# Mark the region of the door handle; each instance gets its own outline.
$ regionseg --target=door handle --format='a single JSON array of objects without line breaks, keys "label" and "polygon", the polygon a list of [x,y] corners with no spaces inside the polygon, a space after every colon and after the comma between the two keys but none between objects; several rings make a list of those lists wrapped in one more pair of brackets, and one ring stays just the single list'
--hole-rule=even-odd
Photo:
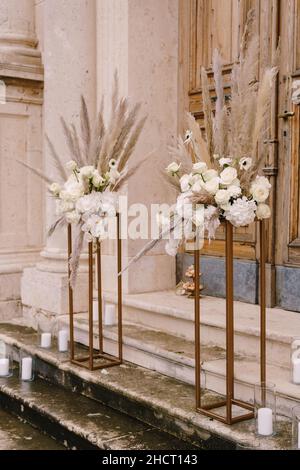
[{"label": "door handle", "polygon": [[283,113],[278,115],[278,118],[283,119],[287,119],[295,116],[295,112],[291,111],[286,111]]}]

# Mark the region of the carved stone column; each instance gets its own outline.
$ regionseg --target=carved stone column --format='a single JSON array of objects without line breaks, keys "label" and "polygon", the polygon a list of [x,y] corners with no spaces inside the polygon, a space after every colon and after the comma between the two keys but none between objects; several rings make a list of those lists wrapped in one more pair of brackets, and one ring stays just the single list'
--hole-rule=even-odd
[{"label": "carved stone column", "polygon": [[43,70],[35,32],[34,0],[0,0],[0,74],[2,97],[0,108],[0,202],[0,319],[6,319],[20,314],[20,280],[23,267],[36,263],[43,243],[43,220],[42,187],[41,182],[27,172],[16,160],[20,160],[37,167],[42,164],[41,119],[43,79]]},{"label": "carved stone column", "polygon": [[[167,145],[172,137],[177,137],[178,93],[178,0],[153,0],[149,1],[131,0],[100,0],[97,4],[97,45],[98,97],[110,95],[113,81],[113,75],[116,68],[119,72],[121,93],[130,97],[133,102],[141,101],[143,114],[148,114],[148,120],[132,160],[136,162],[152,150],[155,150],[155,156],[131,179],[127,189],[128,204],[143,203],[149,208],[152,203],[172,203],[172,196],[160,176],[160,171],[168,161]],[[124,290],[129,293],[152,291],[175,288],[175,260],[166,255],[163,243],[134,265],[124,277]],[[124,263],[128,262],[146,242],[146,240],[129,240],[124,243]],[[106,272],[116,274],[115,263],[111,247],[108,248],[105,266]],[[112,289],[111,277],[109,274],[104,287],[108,290]]]},{"label": "carved stone column", "polygon": [[[96,37],[95,0],[84,1],[80,0],[44,0],[41,18],[43,22],[43,57],[45,72],[44,116],[44,135],[48,134],[59,154],[64,156],[65,162],[71,159],[65,140],[59,116],[63,116],[68,123],[78,124],[81,95],[85,95],[91,115],[95,113],[96,103],[96,78],[95,67],[96,57],[95,53]],[[46,245],[41,254],[41,260],[34,268],[26,269],[23,276],[22,287],[22,299],[24,316],[32,319],[38,311],[51,315],[65,314],[68,310],[67,291],[68,287],[67,270],[66,240],[67,236],[66,230],[62,230],[46,240]],[[74,307],[76,311],[85,311],[87,304],[87,276],[83,266],[77,282]],[[55,219],[54,201],[46,196],[46,224],[48,228]],[[55,170],[48,147],[44,140],[44,166],[49,174],[55,176]]]}]

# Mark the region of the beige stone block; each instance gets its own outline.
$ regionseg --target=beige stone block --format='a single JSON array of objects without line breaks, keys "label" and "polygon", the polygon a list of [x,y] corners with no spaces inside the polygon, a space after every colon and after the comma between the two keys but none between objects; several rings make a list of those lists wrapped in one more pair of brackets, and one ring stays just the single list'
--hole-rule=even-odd
[{"label": "beige stone block", "polygon": [[[66,273],[55,273],[43,271],[36,268],[28,268],[24,270],[21,282],[21,288],[22,304],[26,306],[31,306],[43,310],[57,314],[65,314],[69,312],[68,301],[68,277]],[[83,312],[87,310],[88,292],[88,284],[86,275],[79,273],[74,291],[74,312]]]}]

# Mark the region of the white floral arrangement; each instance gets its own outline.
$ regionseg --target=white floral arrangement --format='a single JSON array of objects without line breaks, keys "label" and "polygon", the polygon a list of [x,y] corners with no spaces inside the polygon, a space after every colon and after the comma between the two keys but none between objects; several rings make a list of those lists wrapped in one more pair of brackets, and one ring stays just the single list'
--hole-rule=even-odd
[{"label": "white floral arrangement", "polygon": [[201,69],[201,90],[204,120],[204,133],[190,112],[186,114],[186,125],[188,129],[183,138],[179,136],[176,146],[169,147],[169,152],[174,160],[168,165],[164,174],[166,180],[179,193],[174,209],[166,213],[158,213],[159,237],[146,245],[135,257],[135,262],[161,240],[167,238],[166,250],[169,255],[176,255],[181,245],[196,238],[203,240],[206,232],[209,239],[213,238],[222,220],[228,221],[235,227],[243,227],[249,225],[256,219],[260,220],[270,218],[271,211],[267,202],[272,184],[261,174],[264,163],[264,155],[262,151],[257,158],[258,144],[264,140],[269,130],[268,121],[270,114],[271,99],[273,87],[278,71],[276,64],[267,67],[257,81],[257,65],[259,61],[259,37],[257,33],[257,19],[254,10],[249,10],[240,50],[239,61],[233,65],[230,81],[231,87],[231,95],[228,103],[224,97],[223,66],[219,51],[215,50],[213,56],[212,72],[216,94],[215,109],[213,109],[211,95],[212,84],[205,69]]},{"label": "white floral arrangement", "polygon": [[44,172],[20,161],[19,162],[47,183],[48,192],[56,201],[56,210],[57,218],[48,230],[48,237],[60,227],[70,224],[74,227],[75,234],[70,262],[71,274],[71,286],[74,287],[79,261],[85,237],[88,241],[101,240],[107,237],[107,228],[110,217],[114,217],[118,209],[118,193],[125,183],[148,158],[150,153],[137,163],[129,168],[129,160],[135,148],[146,121],[146,117],[139,118],[141,104],[139,103],[131,107],[127,98],[119,97],[118,77],[116,72],[111,100],[111,114],[107,124],[104,118],[104,101],[103,99],[95,122],[91,123],[85,99],[81,96],[80,123],[80,129],[79,133],[74,124],[69,125],[61,118],[64,133],[71,160],[65,164],[49,138],[47,137],[49,147],[60,181],[55,181]]},{"label": "white floral arrangement", "polygon": [[[222,220],[227,220],[235,227],[241,227],[249,225],[256,219],[260,220],[269,218],[271,214],[270,208],[266,203],[270,193],[271,185],[266,177],[257,175],[253,179],[250,185],[243,187],[242,175],[253,167],[253,161],[251,157],[234,158],[230,156],[222,156],[214,154],[215,168],[208,168],[207,163],[199,161],[193,164],[190,173],[182,173],[180,163],[173,162],[165,169],[172,178],[176,178],[180,186],[180,194],[177,198],[175,208],[171,215],[175,220],[184,219],[185,239],[188,240],[206,231],[209,239],[215,237],[215,233]],[[166,246],[167,254],[175,255],[182,240],[171,239]],[[193,131],[187,130],[184,145],[191,143],[194,147],[197,142],[193,142]],[[161,222],[163,216],[160,216],[159,223],[163,230],[164,226]],[[203,217],[201,209],[202,204],[204,204]],[[190,232],[185,228],[190,227]]]},{"label": "white floral arrangement", "polygon": [[88,241],[95,239],[104,240],[107,236],[108,217],[115,217],[118,208],[117,199],[117,195],[113,190],[114,186],[117,182],[121,175],[116,168],[117,164],[116,159],[112,159],[108,162],[109,170],[101,176],[98,169],[91,165],[87,165],[80,168],[76,161],[72,160],[67,163],[66,167],[71,173],[67,180],[62,186],[57,183],[52,183],[48,188],[56,200],[56,215],[69,224],[79,224]]}]

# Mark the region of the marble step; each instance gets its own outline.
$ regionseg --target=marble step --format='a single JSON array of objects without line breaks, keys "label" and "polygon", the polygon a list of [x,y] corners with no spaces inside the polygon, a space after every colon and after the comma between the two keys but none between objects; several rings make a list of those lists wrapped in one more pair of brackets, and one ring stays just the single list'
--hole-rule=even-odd
[{"label": "marble step", "polygon": [[[279,417],[276,436],[263,439],[257,438],[254,433],[254,420],[227,426],[217,421],[209,419],[195,411],[195,395],[193,386],[154,371],[126,362],[120,366],[100,371],[91,371],[81,368],[70,363],[67,355],[57,353],[55,344],[51,350],[44,350],[36,347],[36,333],[32,330],[19,325],[5,324],[0,324],[0,338],[7,343],[12,349],[17,359],[20,349],[35,356],[38,375],[49,382],[69,392],[76,392],[76,399],[72,403],[76,404],[80,395],[94,400],[98,411],[101,404],[107,406],[138,420],[147,425],[163,431],[189,443],[189,448],[200,447],[206,449],[225,449],[252,448],[257,450],[272,449],[289,449],[291,445],[291,423],[289,419],[284,417]],[[73,429],[86,433],[87,416],[81,411]],[[203,394],[202,399],[204,405],[220,400],[220,396],[206,390]],[[67,412],[66,406],[58,401],[56,412],[58,417]],[[19,394],[21,399],[26,399],[27,388]],[[34,399],[42,401],[44,397],[37,392]],[[56,395],[52,393],[50,399],[56,402]],[[233,411],[238,414],[238,409]]]},{"label": "marble step", "polygon": [[[189,384],[194,384],[194,345],[192,341],[155,330],[133,324],[123,324],[124,337],[123,354],[126,361],[145,367]],[[225,394],[226,386],[225,380],[226,360],[225,350],[219,347],[206,345],[201,348],[202,374],[202,383],[207,389],[220,394]],[[278,395],[278,411],[285,416],[290,416],[293,406],[299,405],[300,397],[300,386],[291,383],[289,369],[269,363],[267,370],[267,381],[276,384]],[[235,361],[235,386],[236,398],[249,402],[253,402],[254,386],[260,379],[259,362],[254,358],[238,354]],[[80,344],[88,345],[88,332],[87,315],[76,315],[75,326],[75,338]],[[104,334],[105,338],[105,350],[112,355],[117,353],[117,336],[116,327],[106,327]],[[95,326],[94,337],[96,347],[98,337],[96,324]],[[68,317],[65,317],[65,324],[68,325]]]},{"label": "marble step", "polygon": [[0,408],[0,451],[25,450],[64,450],[65,448],[60,444],[40,431],[34,428],[30,425]]},{"label": "marble step", "polygon": [[191,447],[186,443],[124,414],[83,396],[79,395],[38,378],[31,383],[21,383],[17,377],[6,379],[0,379],[0,403],[3,408],[10,411],[21,419],[32,424],[48,434],[69,449],[85,450],[90,449],[132,450],[163,449],[187,449]]},{"label": "marble step", "polygon": [[[173,290],[140,294],[123,294],[123,309],[125,321],[154,329],[191,340],[194,338],[194,303],[192,299],[176,295]],[[290,360],[290,345],[293,338],[300,334],[300,314],[276,308],[271,309],[267,308],[267,363],[288,367]],[[259,331],[260,313],[259,306],[236,301],[234,305],[235,319],[235,353],[255,358],[259,356]],[[204,296],[201,300],[201,335],[203,344],[224,348],[225,342],[225,299]],[[116,303],[116,298],[114,294],[106,292],[104,297],[107,302]]]}]

